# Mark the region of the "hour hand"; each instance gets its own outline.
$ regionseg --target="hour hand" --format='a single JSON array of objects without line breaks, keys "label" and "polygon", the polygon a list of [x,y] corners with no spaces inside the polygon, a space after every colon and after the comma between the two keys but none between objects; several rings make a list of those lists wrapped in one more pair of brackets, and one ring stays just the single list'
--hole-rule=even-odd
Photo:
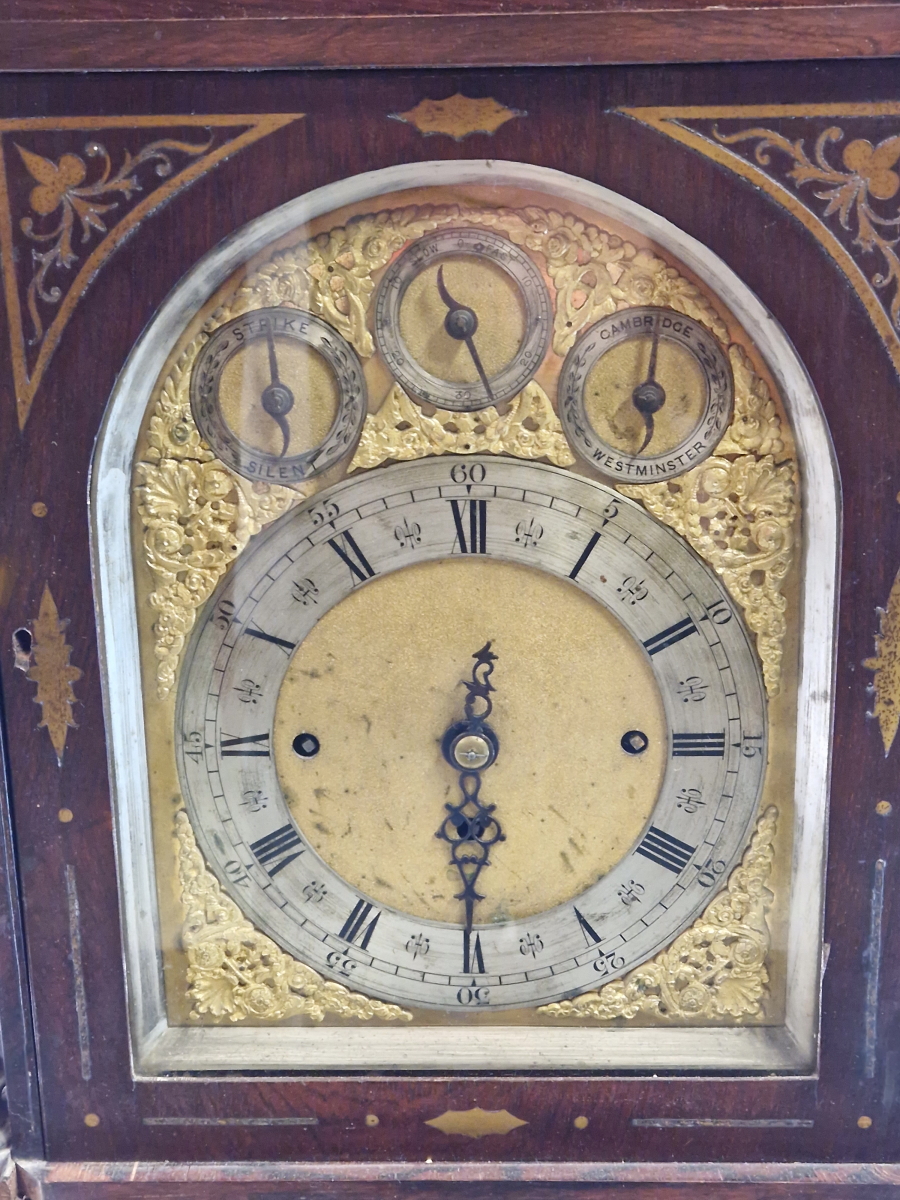
[{"label": "hour hand", "polygon": [[505,839],[499,823],[493,815],[495,806],[480,800],[481,772],[495,761],[499,750],[497,737],[486,721],[492,709],[490,694],[494,689],[489,679],[496,659],[488,643],[473,656],[476,661],[471,680],[465,682],[467,693],[464,719],[450,726],[442,740],[442,751],[449,764],[459,770],[460,802],[445,804],[446,815],[435,836],[451,844],[451,863],[459,872],[463,890],[456,897],[464,902],[467,931],[472,929],[475,904],[484,897],[475,889],[482,869],[490,865],[489,847]]},{"label": "hour hand", "polygon": [[444,320],[444,328],[448,335],[455,340],[464,342],[469,352],[485,390],[488,399],[493,403],[494,397],[485,371],[473,339],[478,326],[478,318],[473,309],[455,300],[448,291],[443,276],[443,265],[438,267],[437,280],[439,294],[448,311]]}]

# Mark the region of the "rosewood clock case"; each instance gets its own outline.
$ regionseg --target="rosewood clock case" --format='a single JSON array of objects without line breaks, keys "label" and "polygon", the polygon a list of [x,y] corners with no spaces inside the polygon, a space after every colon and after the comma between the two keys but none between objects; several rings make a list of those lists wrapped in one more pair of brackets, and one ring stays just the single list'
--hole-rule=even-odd
[{"label": "rosewood clock case", "polygon": [[[1,81],[5,284],[2,437],[4,496],[2,583],[6,889],[0,1009],[15,1156],[34,1162],[94,1164],[81,1179],[36,1166],[25,1185],[49,1195],[187,1195],[410,1194],[447,1180],[433,1165],[454,1163],[480,1194],[528,1195],[550,1186],[599,1194],[608,1186],[703,1187],[707,1163],[742,1164],[732,1184],[750,1195],[814,1193],[801,1164],[820,1164],[825,1194],[863,1179],[874,1196],[897,1158],[897,940],[892,918],[896,856],[895,751],[889,754],[889,667],[877,657],[876,634],[891,650],[890,592],[900,561],[897,494],[897,350],[890,226],[896,214],[894,67],[886,61],[829,65],[581,68],[430,72],[7,76]],[[783,1074],[597,1071],[430,1073],[356,1072],[140,1077],[130,1043],[88,503],[92,456],[107,402],[131,349],[188,268],[248,222],[313,189],[375,168],[464,157],[532,163],[596,182],[659,215],[705,245],[741,278],[782,326],[808,372],[828,425],[841,489],[842,527],[832,739],[815,748],[831,765],[818,1057],[808,1068]],[[456,93],[491,100],[515,115],[487,132],[420,130],[409,116],[423,100],[446,101]],[[245,1180],[146,1177],[143,1192],[128,1192],[115,1163],[245,1163]],[[71,263],[41,269],[38,217],[71,220]],[[434,1125],[443,1113],[511,1114],[516,1124],[475,1137]],[[119,168],[154,144],[205,142],[214,161],[180,181],[189,164],[169,147],[124,173]],[[106,153],[109,188],[87,195]],[[306,1163],[291,1176],[250,1163]],[[42,676],[40,652],[47,646],[56,673]],[[103,230],[80,219],[92,204]],[[728,158],[724,138],[747,137]]]}]

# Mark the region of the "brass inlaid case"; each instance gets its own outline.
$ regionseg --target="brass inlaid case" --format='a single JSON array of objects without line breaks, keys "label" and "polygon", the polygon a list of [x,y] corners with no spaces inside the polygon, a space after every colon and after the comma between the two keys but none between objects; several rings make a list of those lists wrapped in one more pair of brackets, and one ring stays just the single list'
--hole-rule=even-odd
[{"label": "brass inlaid case", "polygon": [[[194,303],[150,393],[133,460],[131,531],[165,1017],[168,1027],[328,1029],[349,1022],[402,1039],[419,1027],[488,1027],[503,1038],[567,1038],[558,1066],[597,1053],[588,1028],[781,1028],[791,1005],[787,966],[797,915],[792,864],[803,608],[801,462],[776,372],[742,324],[730,278],[705,275],[623,214],[547,191],[521,167],[515,183],[459,182],[347,201],[284,231]],[[326,370],[290,347],[275,317],[293,311],[314,318],[361,362],[369,414],[339,459],[297,482],[283,475],[289,449],[312,464],[336,410]],[[628,350],[590,384],[603,403],[603,436],[630,467],[611,481],[568,440],[558,415],[563,362],[608,327]],[[213,334],[251,314],[255,350],[236,344],[217,428],[256,439],[267,471],[224,462],[200,435],[191,403],[192,372]],[[660,318],[629,328],[629,310],[677,321],[691,339],[710,339],[733,405],[725,432],[707,446],[693,438],[705,375],[661,348]],[[507,401],[490,388],[537,338],[522,322],[544,319],[516,290],[531,287],[532,271],[549,297],[545,355],[518,367],[526,383]],[[439,380],[418,395],[396,378]],[[389,339],[377,313],[399,313]],[[235,1061],[254,1060],[245,1035]],[[398,294],[378,308],[381,283]],[[465,734],[468,760],[451,748]]]}]

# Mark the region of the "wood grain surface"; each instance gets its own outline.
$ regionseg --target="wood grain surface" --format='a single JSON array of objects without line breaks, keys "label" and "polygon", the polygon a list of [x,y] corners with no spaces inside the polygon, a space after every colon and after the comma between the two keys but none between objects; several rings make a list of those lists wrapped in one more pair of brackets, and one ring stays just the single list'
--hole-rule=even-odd
[{"label": "wood grain surface", "polygon": [[250,4],[230,13],[212,0],[199,0],[191,6],[171,6],[159,0],[134,13],[102,0],[83,6],[74,20],[64,5],[44,0],[43,7],[14,3],[8,16],[0,15],[0,71],[86,70],[422,67],[621,64],[855,58],[900,55],[900,5],[888,0],[866,3],[776,0],[762,5],[743,0],[712,7],[695,0],[612,0],[602,5],[556,4],[551,12],[526,0],[489,12],[467,12],[467,4],[440,16],[425,6],[374,6],[370,12],[336,12],[326,3],[308,3],[303,10],[279,0],[268,5]]},{"label": "wood grain surface", "polygon": [[[856,294],[815,240],[782,207],[739,177],[614,111],[618,106],[876,100],[896,94],[894,62],[778,66],[348,73],[9,75],[0,80],[2,115],[303,112],[308,115],[224,162],[147,219],[99,272],[64,333],[22,433],[18,429],[9,363],[0,355],[0,557],[0,684],[6,713],[8,784],[20,892],[4,896],[2,953],[28,965],[46,1157],[57,1162],[256,1162],[359,1163],[518,1164],[654,1163],[887,1164],[900,1159],[900,957],[897,756],[885,759],[877,724],[866,719],[868,675],[860,664],[872,653],[876,619],[900,563],[898,382],[891,361]],[[808,1078],[659,1078],[587,1075],[490,1077],[371,1076],[134,1080],[130,1069],[113,837],[90,561],[87,491],[92,450],[107,398],[129,350],[173,285],[200,256],[247,221],[305,191],[355,173],[402,162],[487,156],[542,164],[596,181],[660,213],[719,254],[760,297],[789,333],[818,390],[831,430],[844,491],[844,528],[826,933],[831,949],[823,981],[821,1069]],[[83,672],[62,768],[37,721],[33,684],[12,667],[12,631],[35,617],[47,582],[67,626],[73,661]],[[146,1180],[137,1192],[124,1180],[88,1176],[35,1183],[29,1194],[56,1197],[366,1196],[366,1200],[455,1194],[450,1182],[333,1181],[235,1183]],[[457,91],[494,98],[530,116],[460,143],[420,134],[386,115]],[[866,944],[873,863],[888,862],[877,1071],[866,1079],[863,1065]],[[466,1197],[588,1197],[612,1190],[640,1197],[665,1193],[641,1181],[551,1183],[512,1175],[466,1187]],[[750,1190],[724,1179],[710,1183],[714,1196],[886,1196],[891,1185],[874,1168],[867,1179],[760,1181]],[[424,1123],[446,1109],[475,1106],[512,1111],[529,1123],[503,1136],[476,1141],[442,1134]],[[75,872],[80,902],[90,1070],[80,1042],[71,957],[66,867]],[[809,1126],[650,1128],[632,1122],[653,1117],[804,1120]],[[316,1125],[149,1125],[147,1117],[188,1119],[316,1117]],[[11,1104],[28,1108],[27,1038],[8,1062]],[[5,1033],[21,1022],[13,989],[5,978],[0,989],[0,1019]],[[25,940],[18,953],[9,925],[19,893]],[[695,1197],[701,1185],[672,1182],[668,1195]],[[857,128],[874,142],[884,136],[884,125]],[[874,814],[881,799],[894,800],[892,818]],[[586,1131],[572,1125],[579,1113],[591,1117]],[[36,1154],[20,1131],[19,1154]]]}]

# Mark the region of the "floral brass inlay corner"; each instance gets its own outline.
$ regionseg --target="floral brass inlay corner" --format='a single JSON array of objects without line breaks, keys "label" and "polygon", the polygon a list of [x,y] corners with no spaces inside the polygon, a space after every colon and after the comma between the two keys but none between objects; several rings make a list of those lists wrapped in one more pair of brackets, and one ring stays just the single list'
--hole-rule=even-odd
[{"label": "floral brass inlay corner", "polygon": [[671,1019],[728,1017],[738,1021],[762,1015],[769,980],[766,962],[771,937],[766,915],[775,897],[768,886],[774,860],[774,842],[779,811],[772,805],[761,814],[755,832],[739,866],[734,869],[724,890],[712,900],[702,915],[666,949],[641,966],[596,991],[538,1008],[537,1012],[550,1017],[607,1020],[615,1018],[631,1019],[641,1014]]},{"label": "floral brass inlay corner", "polygon": [[458,142],[475,133],[492,135],[504,124],[510,120],[528,116],[527,112],[510,108],[489,97],[473,99],[457,93],[444,100],[423,99],[414,108],[402,113],[388,113],[390,118],[410,125],[424,136],[439,134],[447,135]]},{"label": "floral brass inlay corner", "polygon": [[[72,312],[99,269],[140,222],[182,189],[245,146],[298,119],[303,114],[218,115],[0,119],[0,246],[19,427],[25,426],[38,387]],[[201,133],[196,140],[167,136],[155,137],[135,153],[123,146],[108,150],[104,142],[124,131],[131,136],[144,136],[143,130],[182,131],[193,128]],[[67,132],[87,136],[57,158],[38,152],[43,134]],[[216,145],[221,128],[232,132]],[[27,181],[27,200],[21,185]]]},{"label": "floral brass inlay corner", "polygon": [[511,1114],[508,1110],[484,1110],[478,1106],[468,1110],[447,1110],[438,1117],[425,1121],[425,1124],[437,1129],[447,1135],[458,1135],[475,1139],[490,1135],[503,1135],[529,1123]]},{"label": "floral brass inlay corner", "polygon": [[32,664],[25,677],[38,685],[34,701],[42,707],[42,720],[37,728],[46,728],[55,752],[58,764],[62,764],[68,729],[77,727],[72,715],[72,707],[77,702],[72,685],[82,677],[82,671],[70,663],[72,647],[65,641],[65,630],[69,622],[60,619],[57,607],[47,584],[45,584],[37,620],[32,625]]},{"label": "floral brass inlay corner", "polygon": [[[846,274],[890,353],[895,368],[900,374],[900,259],[897,248],[900,232],[900,205],[887,206],[900,192],[900,136],[897,132],[900,102],[884,102],[751,106],[621,109],[622,114],[634,118],[750,180],[799,220],[813,235]],[[721,122],[747,122],[746,127],[722,132]],[[737,147],[752,143],[744,155]]]},{"label": "floral brass inlay corner", "polygon": [[181,898],[185,914],[181,939],[188,958],[187,979],[192,1018],[209,1017],[236,1022],[249,1018],[279,1020],[299,1015],[319,1023],[329,1014],[348,1019],[411,1022],[412,1014],[398,1006],[374,1000],[325,979],[314,970],[283,952],[272,940],[255,929],[221,887],[204,862],[185,810],[176,813],[175,831]]}]

